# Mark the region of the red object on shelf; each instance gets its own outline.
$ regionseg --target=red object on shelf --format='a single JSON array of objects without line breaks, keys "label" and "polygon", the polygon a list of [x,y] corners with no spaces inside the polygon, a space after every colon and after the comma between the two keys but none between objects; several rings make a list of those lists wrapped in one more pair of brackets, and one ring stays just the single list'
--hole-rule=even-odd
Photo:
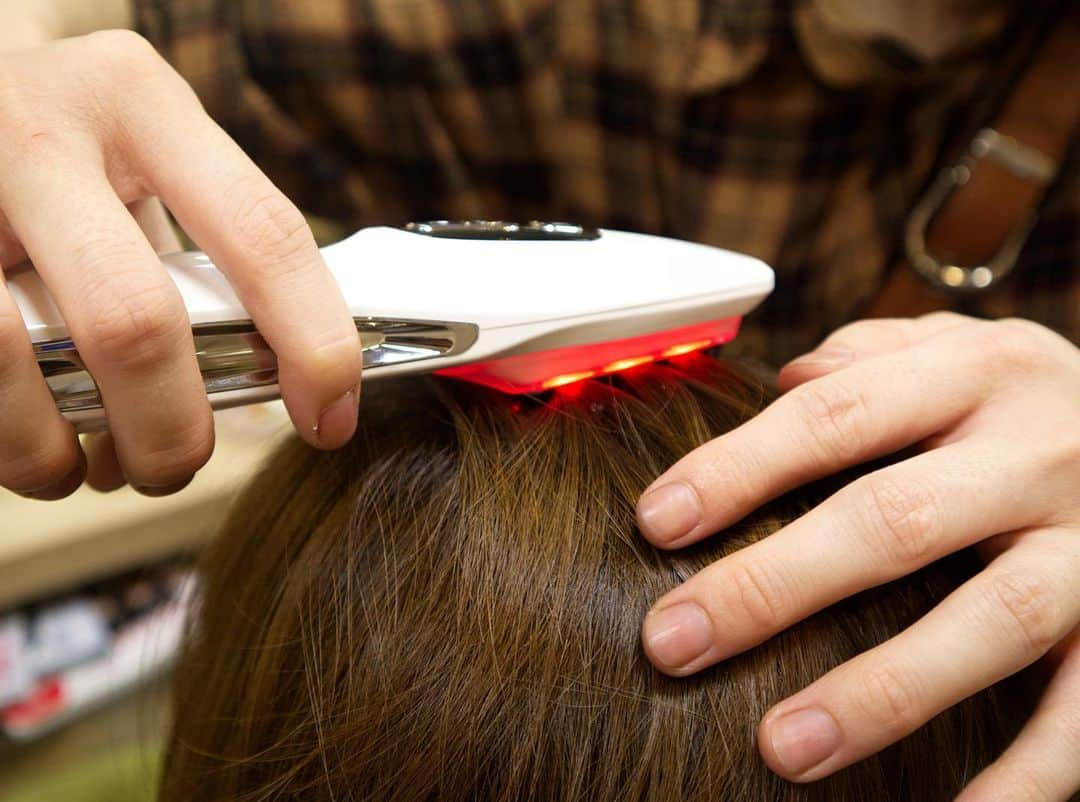
[{"label": "red object on shelf", "polygon": [[630,338],[549,350],[436,370],[437,375],[480,384],[511,394],[536,393],[570,385],[587,379],[631,369],[654,361],[680,356],[730,341],[738,333],[741,317],[733,317]]},{"label": "red object on shelf", "polygon": [[0,715],[0,720],[5,728],[22,728],[29,727],[51,718],[66,705],[66,695],[61,677],[51,677],[40,681],[29,696],[4,708]]}]

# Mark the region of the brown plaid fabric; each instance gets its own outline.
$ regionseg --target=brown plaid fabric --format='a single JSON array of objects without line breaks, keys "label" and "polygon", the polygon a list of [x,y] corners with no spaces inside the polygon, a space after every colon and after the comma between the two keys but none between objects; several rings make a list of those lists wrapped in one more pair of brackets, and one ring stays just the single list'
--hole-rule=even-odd
[{"label": "brown plaid fabric", "polygon": [[[436,218],[559,219],[657,233],[746,251],[768,261],[777,270],[777,291],[749,320],[735,347],[776,363],[810,348],[830,330],[856,317],[880,289],[896,257],[904,219],[945,154],[962,143],[1009,87],[1019,52],[1060,5],[1012,0],[943,0],[935,4],[911,4],[903,0],[259,0],[135,0],[140,29],[195,87],[209,109],[300,207],[352,227]],[[1043,212],[1015,273],[1001,288],[954,307],[987,316],[1018,315],[1041,321],[1080,342],[1080,171],[1075,156]]]}]

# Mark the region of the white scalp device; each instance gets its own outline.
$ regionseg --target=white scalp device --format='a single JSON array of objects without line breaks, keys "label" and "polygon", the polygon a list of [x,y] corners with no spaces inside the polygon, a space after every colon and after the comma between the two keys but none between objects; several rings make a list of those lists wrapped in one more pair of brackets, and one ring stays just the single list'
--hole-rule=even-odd
[{"label": "white scalp device", "polygon": [[[537,392],[725,342],[735,336],[742,316],[759,304],[773,289],[773,270],[755,258],[701,245],[652,236],[559,223],[439,222],[368,228],[322,250],[326,263],[340,285],[362,339],[364,380],[432,372],[485,384],[507,392]],[[228,283],[204,253],[184,252],[161,257],[181,294],[191,322],[200,369],[214,409],[268,400],[278,396],[276,360]],[[7,283],[21,311],[41,367],[62,412],[83,432],[107,425],[100,396],[44,284],[30,267],[11,271]]]}]

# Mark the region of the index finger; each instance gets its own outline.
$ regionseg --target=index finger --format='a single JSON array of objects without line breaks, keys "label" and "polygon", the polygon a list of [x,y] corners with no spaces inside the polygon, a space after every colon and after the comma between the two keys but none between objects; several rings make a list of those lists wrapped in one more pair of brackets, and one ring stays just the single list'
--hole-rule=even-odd
[{"label": "index finger", "polygon": [[136,135],[131,139],[141,170],[187,231],[227,275],[238,296],[278,358],[281,394],[300,434],[313,445],[332,449],[347,441],[355,429],[362,355],[359,337],[340,289],[325,264],[303,215],[217,124],[205,114],[192,93],[186,87],[173,98],[158,99],[158,114],[129,114]]},{"label": "index finger", "polygon": [[778,386],[785,391],[807,381],[827,374],[858,360],[886,352],[900,350],[946,330],[972,323],[972,319],[952,312],[941,311],[914,318],[886,318],[859,320],[841,327],[829,335],[815,349],[790,361],[780,369],[777,378]]},{"label": "index finger", "polygon": [[949,331],[910,348],[859,361],[844,369],[796,387],[747,423],[691,452],[658,478],[642,495],[637,508],[639,529],[655,545],[673,549],[692,543],[743,517],[761,504],[807,482],[911,445],[955,423],[986,393],[991,372],[975,361],[986,362],[986,353],[967,332]]}]

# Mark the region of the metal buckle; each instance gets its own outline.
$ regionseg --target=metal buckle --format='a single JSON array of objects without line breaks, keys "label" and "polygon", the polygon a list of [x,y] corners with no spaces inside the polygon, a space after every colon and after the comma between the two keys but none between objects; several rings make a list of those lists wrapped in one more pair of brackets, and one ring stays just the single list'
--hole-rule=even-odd
[{"label": "metal buckle", "polygon": [[1034,212],[1008,235],[998,252],[983,265],[966,266],[944,263],[927,251],[926,233],[932,220],[955,189],[968,183],[981,160],[990,159],[1016,176],[1043,185],[1050,184],[1057,171],[1057,166],[1052,159],[1037,149],[1022,143],[991,128],[983,128],[971,143],[966,156],[959,162],[943,169],[917,204],[908,218],[905,235],[905,248],[909,261],[918,273],[935,286],[957,292],[978,292],[991,286],[1013,270],[1018,256],[1038,216]]}]

